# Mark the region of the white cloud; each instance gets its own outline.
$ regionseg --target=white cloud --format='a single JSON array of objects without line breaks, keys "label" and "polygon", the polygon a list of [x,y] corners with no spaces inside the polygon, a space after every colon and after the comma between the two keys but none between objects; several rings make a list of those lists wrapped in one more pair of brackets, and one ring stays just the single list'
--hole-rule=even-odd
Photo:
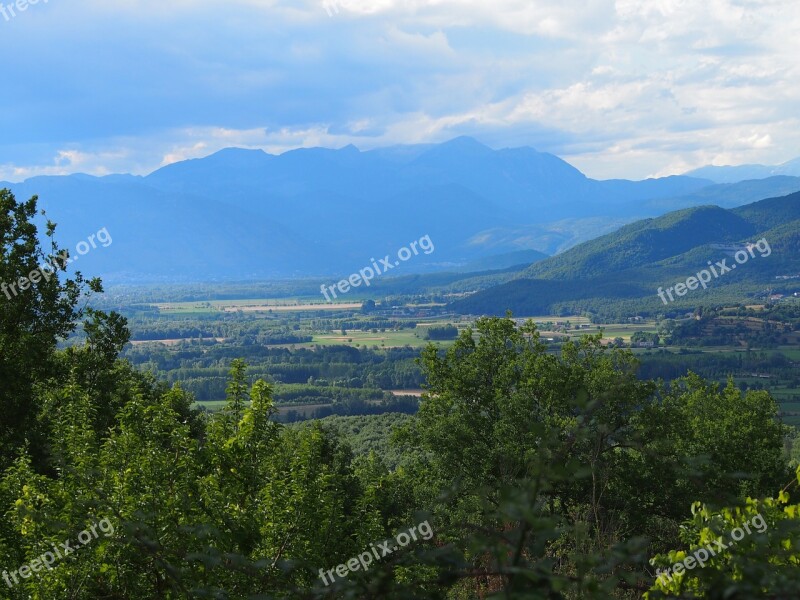
[{"label": "white cloud", "polygon": [[800,104],[800,38],[797,34],[800,6],[793,0],[590,0],[579,4],[550,0],[335,0],[340,12],[329,18],[322,0],[173,0],[76,1],[69,5],[50,3],[7,25],[0,47],[6,57],[21,40],[34,39],[29,52],[6,64],[10,89],[0,100],[0,178],[18,180],[33,174],[147,172],[163,164],[207,154],[230,145],[276,152],[317,145],[338,147],[352,142],[364,149],[388,144],[438,141],[470,133],[497,146],[527,143],[564,156],[594,177],[638,177],[675,173],[710,162],[783,162],[800,154],[797,108]]},{"label": "white cloud", "polygon": [[79,172],[99,176],[107,175],[112,172],[107,165],[111,165],[118,162],[124,162],[128,158],[127,151],[123,150],[104,152],[94,154],[71,149],[65,149],[57,151],[50,164],[26,166],[20,166],[12,164],[0,165],[0,180],[16,182],[22,181],[31,177],[48,175],[52,176],[65,175]]}]

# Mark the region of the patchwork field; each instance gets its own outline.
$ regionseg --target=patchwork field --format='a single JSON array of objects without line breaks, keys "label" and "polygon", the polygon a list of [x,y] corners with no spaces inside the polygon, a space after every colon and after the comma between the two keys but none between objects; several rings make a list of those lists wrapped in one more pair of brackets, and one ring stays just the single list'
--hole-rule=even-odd
[{"label": "patchwork field", "polygon": [[[247,360],[253,377],[262,377],[298,391],[283,393],[279,405],[281,419],[305,419],[335,407],[347,414],[361,414],[376,407],[370,389],[401,402],[421,395],[424,382],[416,360],[421,349],[432,342],[426,339],[429,329],[455,326],[460,332],[474,324],[474,319],[447,312],[447,307],[437,301],[396,298],[384,307],[365,312],[359,300],[330,304],[312,297],[292,297],[152,303],[132,321],[138,340],[132,343],[129,358],[171,381],[180,381],[207,410],[216,411],[224,404],[227,366],[233,356]],[[723,383],[730,373],[738,385],[752,389],[769,389],[781,406],[784,422],[800,425],[800,389],[788,370],[769,367],[779,359],[753,354],[741,345],[720,344],[704,346],[678,345],[631,349],[643,363],[648,377],[669,380],[690,370]],[[605,344],[620,338],[627,346],[636,332],[658,333],[662,325],[654,320],[631,319],[622,323],[593,324],[587,316],[535,315],[515,318],[517,324],[533,320],[544,340],[555,340],[549,351],[559,352],[560,341],[600,333]],[[789,343],[770,350],[788,361],[800,362],[797,331],[785,336]],[[750,318],[740,320],[744,332],[758,332],[758,320]],[[725,326],[734,321],[726,315],[715,322]],[[445,350],[455,342],[448,340],[434,343]],[[409,406],[397,404],[395,412],[409,410]]]}]

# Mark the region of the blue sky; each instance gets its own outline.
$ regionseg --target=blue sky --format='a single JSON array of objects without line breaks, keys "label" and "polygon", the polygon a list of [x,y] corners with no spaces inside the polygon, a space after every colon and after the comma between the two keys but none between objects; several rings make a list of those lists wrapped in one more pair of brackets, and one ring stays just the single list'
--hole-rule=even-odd
[{"label": "blue sky", "polygon": [[395,144],[442,141],[469,134],[493,147],[528,145],[560,155],[591,176],[637,178],[678,173],[706,164],[781,163],[800,155],[800,4],[793,0],[440,0],[137,0],[42,0],[11,17],[8,0],[0,0],[0,63],[4,91],[0,96],[0,179],[15,181],[42,174],[131,172],[141,175],[174,161],[203,156],[230,145],[278,152],[310,146],[341,147],[351,143],[363,149]]}]

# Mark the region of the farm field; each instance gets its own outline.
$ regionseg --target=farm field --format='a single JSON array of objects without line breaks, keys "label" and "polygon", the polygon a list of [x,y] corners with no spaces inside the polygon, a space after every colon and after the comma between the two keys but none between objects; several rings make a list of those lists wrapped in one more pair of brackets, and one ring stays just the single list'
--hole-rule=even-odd
[{"label": "farm field", "polygon": [[132,340],[130,343],[135,346],[149,344],[159,344],[167,346],[175,346],[183,343],[196,341],[209,342],[224,343],[227,339],[216,337],[203,337],[201,338],[187,338],[165,339],[136,340]]},{"label": "farm field", "polygon": [[[233,357],[246,359],[251,374],[295,390],[277,397],[281,419],[302,420],[331,411],[343,415],[365,414],[375,410],[402,412],[415,410],[408,398],[419,395],[424,383],[416,360],[421,350],[432,342],[427,339],[430,328],[455,327],[458,333],[473,325],[476,318],[450,313],[444,303],[400,297],[366,312],[360,301],[332,304],[304,296],[276,297],[261,297],[189,302],[151,302],[147,311],[135,306],[128,307],[136,340],[126,352],[129,359],[169,382],[179,381],[206,410],[217,411],[224,403],[227,369]],[[664,347],[663,333],[658,348],[636,347],[630,349],[642,363],[642,376],[670,380],[691,370],[723,384],[731,374],[740,388],[769,389],[781,404],[785,421],[800,426],[800,412],[795,405],[800,392],[790,364],[800,362],[800,352],[793,335],[787,337],[788,343],[763,352],[750,352],[741,344],[696,345],[680,343]],[[629,348],[633,334],[659,334],[663,325],[653,319],[629,318],[627,322],[596,324],[584,315],[535,315],[514,317],[517,323],[535,322],[543,340],[551,345],[551,352],[557,353],[563,340],[601,333],[604,345],[619,340]],[[757,319],[748,317],[746,331],[757,331]],[[443,350],[455,343],[450,339],[433,342]],[[718,322],[735,324],[731,316],[726,315]],[[676,323],[693,323],[690,318]]]},{"label": "farm field", "polygon": [[223,312],[275,312],[357,310],[363,304],[359,301],[329,303],[312,299],[291,299],[281,298],[279,299],[226,300],[204,301],[155,303],[151,305],[155,307],[161,312],[172,314],[189,314]]},{"label": "farm field", "polygon": [[250,305],[228,306],[221,307],[220,310],[227,312],[296,312],[329,311],[356,310],[361,308],[362,303],[307,303],[309,304],[285,305],[255,304]]},{"label": "farm field", "polygon": [[355,331],[348,331],[346,335],[337,334],[315,335],[312,344],[324,346],[346,345],[350,346],[355,345],[391,347],[402,347],[408,345],[415,347],[425,346],[428,342],[417,330],[406,330],[393,332],[375,333],[368,331]]},{"label": "farm field", "polygon": [[[149,304],[162,312],[170,314],[187,314],[225,312],[301,312],[324,311],[355,311],[361,308],[364,300],[356,296],[352,296],[348,301],[328,302],[314,297],[282,298],[271,298],[175,302],[158,302]],[[446,306],[441,303],[423,303],[419,304],[406,304],[417,309],[431,309]]]}]

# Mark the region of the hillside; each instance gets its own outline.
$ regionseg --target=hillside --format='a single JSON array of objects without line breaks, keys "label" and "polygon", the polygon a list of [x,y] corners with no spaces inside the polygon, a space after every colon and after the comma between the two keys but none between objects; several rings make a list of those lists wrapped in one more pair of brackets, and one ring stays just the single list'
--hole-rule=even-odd
[{"label": "hillside", "polygon": [[778,226],[800,218],[800,192],[782,197],[770,198],[734,209],[730,211],[751,223],[757,228],[763,230]]},{"label": "hillside", "polygon": [[[800,193],[780,198],[772,198],[731,210],[714,207],[702,207],[673,212],[656,219],[647,219],[623,227],[613,233],[579,245],[563,253],[532,265],[516,279],[476,294],[453,304],[454,310],[464,313],[502,314],[509,309],[518,314],[544,314],[559,310],[583,312],[603,311],[652,313],[690,309],[703,303],[738,302],[761,296],[773,289],[791,293],[800,289],[799,280],[775,278],[800,274]],[[707,287],[686,295],[665,306],[657,295],[657,289],[672,286],[708,267],[709,262],[724,260],[740,268],[712,280]],[[767,241],[739,266],[734,259],[736,250],[762,239]]]},{"label": "hillside", "polygon": [[625,226],[616,232],[582,244],[548,260],[535,264],[525,274],[526,278],[541,279],[570,279],[601,276],[610,272],[646,265],[687,251],[703,243],[736,241],[754,233],[756,229],[744,219],[724,209],[706,206],[673,212],[656,219],[648,219]]}]

